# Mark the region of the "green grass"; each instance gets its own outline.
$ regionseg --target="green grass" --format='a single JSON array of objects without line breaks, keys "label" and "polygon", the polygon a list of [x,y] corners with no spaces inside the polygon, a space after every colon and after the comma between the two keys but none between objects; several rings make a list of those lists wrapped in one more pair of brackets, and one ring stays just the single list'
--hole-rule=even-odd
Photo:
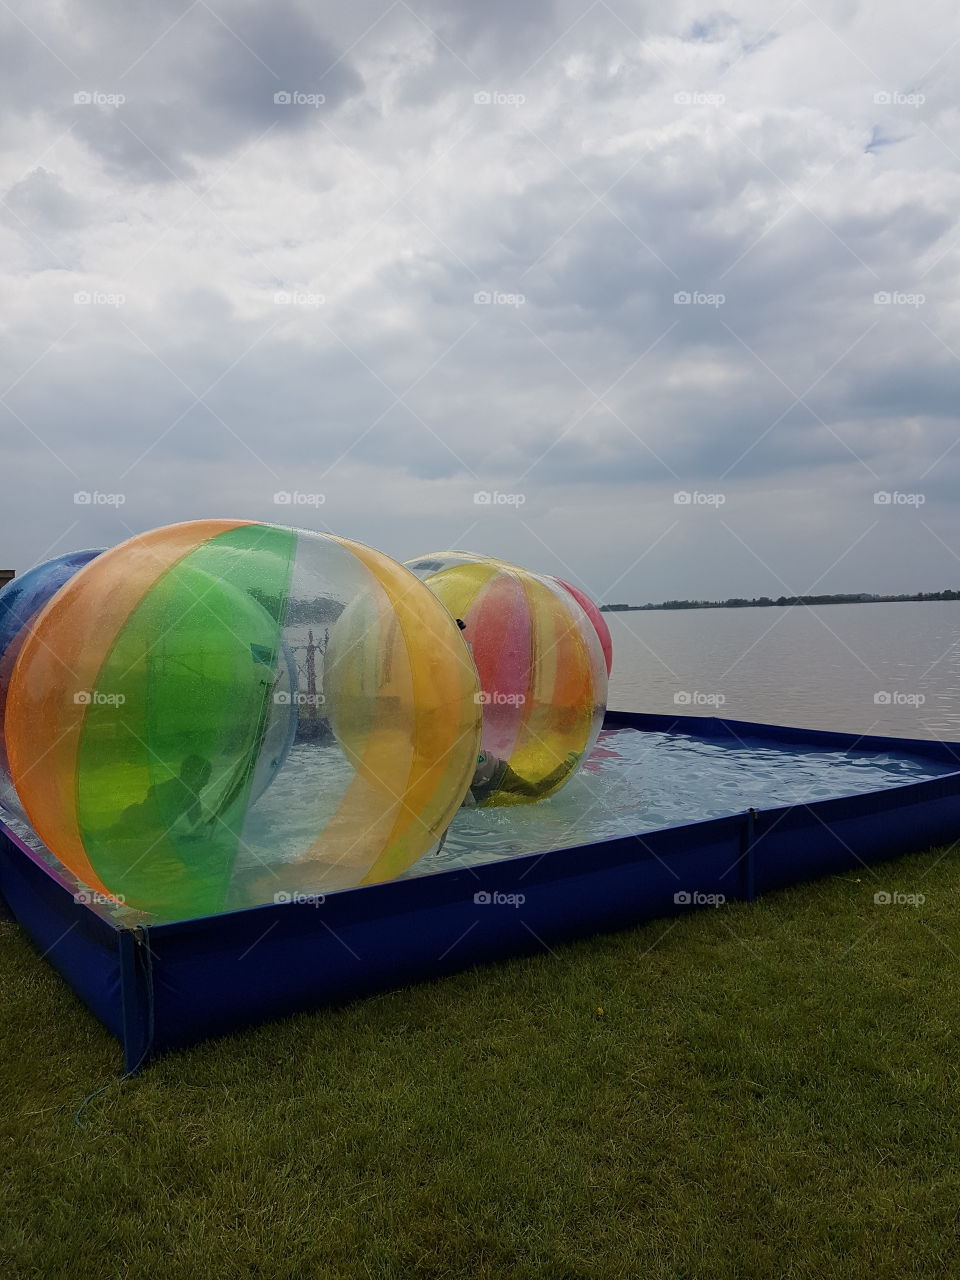
[{"label": "green grass", "polygon": [[[12,924],[0,930],[2,1105],[0,1270],[5,1277],[155,1276],[160,1280],[336,1278],[515,1280],[735,1280],[960,1277],[956,1216],[960,1197],[960,901],[957,853],[938,851],[743,904],[693,914],[331,1011],[291,1019],[175,1055],[91,1101],[77,1129],[73,1113],[82,1099],[118,1071],[119,1050]],[[873,905],[876,888],[925,893],[922,907]]]}]

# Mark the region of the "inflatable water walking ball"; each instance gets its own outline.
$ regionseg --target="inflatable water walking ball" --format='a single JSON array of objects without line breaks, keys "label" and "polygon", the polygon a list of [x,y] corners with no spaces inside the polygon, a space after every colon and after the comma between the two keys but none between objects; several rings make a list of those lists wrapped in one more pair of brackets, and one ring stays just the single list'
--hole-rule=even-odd
[{"label": "inflatable water walking ball", "polygon": [[484,805],[514,805],[536,801],[561,789],[595,746],[606,705],[607,674],[602,647],[593,622],[572,593],[558,582],[497,559],[445,550],[406,563],[464,625],[462,633],[476,665],[483,706],[482,748],[466,802]]},{"label": "inflatable water walking ball", "polygon": [[170,526],[136,537],[101,555],[61,589],[29,630],[11,675],[4,728],[12,779],[31,824],[49,849],[89,888],[161,919],[181,919],[394,878],[437,843],[466,795],[480,745],[481,719],[476,675],[453,618],[413,574],[378,551],[332,536],[246,521],[206,520]]},{"label": "inflatable water walking ball", "polygon": [[593,600],[582,591],[559,577],[552,580],[557,582],[575,598],[587,614],[595,628],[602,647],[608,678],[612,671],[613,655],[612,637],[603,615]]},{"label": "inflatable water walking ball", "polygon": [[82,568],[102,553],[102,548],[69,553],[40,563],[6,584],[0,591],[0,805],[20,817],[24,816],[10,780],[2,730],[7,692],[13,667],[34,620],[56,592]]}]

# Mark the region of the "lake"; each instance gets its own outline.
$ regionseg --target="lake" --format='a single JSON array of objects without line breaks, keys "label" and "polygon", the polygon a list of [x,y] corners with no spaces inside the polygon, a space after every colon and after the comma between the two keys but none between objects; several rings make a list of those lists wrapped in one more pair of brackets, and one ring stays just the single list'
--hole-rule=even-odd
[{"label": "lake", "polygon": [[907,602],[841,605],[605,613],[613,637],[614,663],[608,705],[619,710],[709,715],[814,728],[909,737],[960,738],[960,602]]}]

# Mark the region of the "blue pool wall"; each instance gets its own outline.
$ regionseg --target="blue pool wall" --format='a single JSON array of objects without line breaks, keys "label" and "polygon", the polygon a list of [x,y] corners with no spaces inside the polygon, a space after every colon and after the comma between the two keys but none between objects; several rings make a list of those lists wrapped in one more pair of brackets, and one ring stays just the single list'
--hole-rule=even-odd
[{"label": "blue pool wall", "polygon": [[608,712],[604,726],[815,750],[852,750],[911,755],[952,769],[935,778],[853,796],[743,813],[331,894],[321,903],[274,904],[184,922],[127,928],[73,898],[73,889],[0,823],[0,892],[10,912],[96,1016],[122,1042],[127,1071],[163,1052],[275,1018],[441,977],[478,964],[533,953],[563,941],[688,912],[698,899],[749,900],[760,893],[952,841],[960,834],[960,743],[859,736],[701,717]]}]

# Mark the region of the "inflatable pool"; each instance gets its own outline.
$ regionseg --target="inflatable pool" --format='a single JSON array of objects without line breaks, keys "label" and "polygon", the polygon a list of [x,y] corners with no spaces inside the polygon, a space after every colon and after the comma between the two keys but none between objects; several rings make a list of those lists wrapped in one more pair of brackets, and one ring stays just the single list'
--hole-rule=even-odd
[{"label": "inflatable pool", "polygon": [[960,832],[960,743],[859,736],[718,719],[607,712],[600,740],[579,779],[542,805],[462,812],[443,847],[394,880],[318,895],[279,894],[280,902],[158,924],[86,890],[11,816],[0,822],[0,896],[35,944],[123,1046],[126,1070],[135,1070],[162,1052],[298,1011],[330,1005],[488,962],[540,950],[557,942],[736,900],[950,841]]}]

